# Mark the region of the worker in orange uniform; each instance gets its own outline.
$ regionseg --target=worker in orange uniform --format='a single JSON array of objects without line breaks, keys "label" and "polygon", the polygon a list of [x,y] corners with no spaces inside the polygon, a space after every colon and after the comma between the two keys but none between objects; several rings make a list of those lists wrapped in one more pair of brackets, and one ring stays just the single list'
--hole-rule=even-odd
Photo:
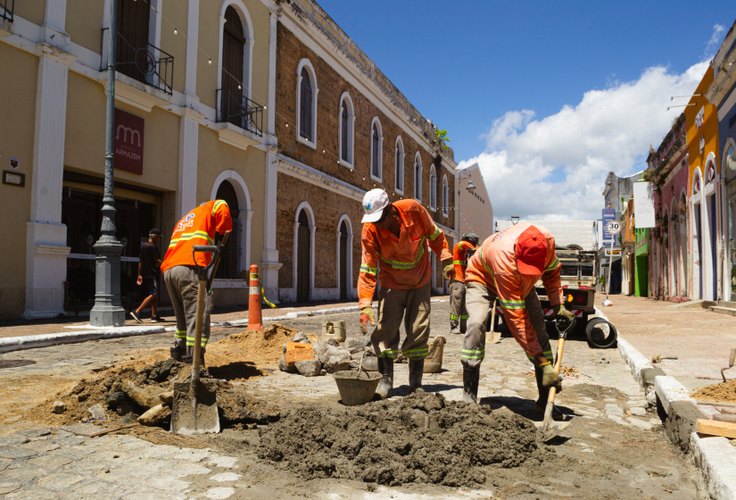
[{"label": "worker in orange uniform", "polygon": [[561,390],[561,379],[552,364],[554,360],[544,321],[544,313],[535,289],[536,282],[541,279],[556,316],[572,321],[575,316],[562,305],[563,298],[560,280],[560,263],[556,254],[554,237],[547,229],[527,223],[519,223],[487,238],[470,260],[466,272],[466,306],[469,317],[461,358],[463,369],[464,401],[476,404],[481,363],[484,357],[486,326],[493,302],[498,299],[504,319],[517,343],[523,348],[534,367],[539,396],[537,407],[545,408],[550,387],[557,386]]},{"label": "worker in orange uniform", "polygon": [[452,334],[460,334],[466,332],[467,312],[465,306],[465,298],[466,294],[465,283],[465,272],[469,258],[473,255],[478,246],[479,238],[477,234],[471,232],[463,235],[461,239],[453,248],[453,257],[454,273],[450,281],[450,325]]},{"label": "worker in orange uniform", "polygon": [[[215,245],[215,233],[223,235],[232,231],[232,221],[228,204],[223,200],[211,200],[196,207],[181,218],[174,228],[169,246],[161,265],[161,269],[176,317],[175,345],[171,348],[171,357],[176,360],[190,362],[195,340],[196,309],[199,278],[195,266],[205,267],[211,262],[212,253],[198,252],[193,256],[193,246],[198,245]],[[212,295],[208,293],[205,298],[205,306],[201,342],[202,364],[204,365],[205,348],[210,334],[210,315],[213,305]]]},{"label": "worker in orange uniform", "polygon": [[[366,193],[363,199],[362,260],[357,287],[359,302],[361,330],[366,334],[369,325],[375,325],[372,302],[377,281],[381,284],[378,300],[378,324],[371,334],[371,342],[378,358],[378,367],[382,377],[375,393],[385,399],[393,387],[394,361],[401,352],[409,361],[409,381],[412,392],[421,389],[424,361],[428,353],[428,343],[430,328],[431,267],[429,253],[430,248],[441,259],[444,273],[447,278],[453,270],[452,259],[444,233],[436,225],[427,210],[418,202],[412,199],[404,199],[391,203],[384,189],[372,189]],[[399,329],[403,318],[406,336],[399,350]]]}]

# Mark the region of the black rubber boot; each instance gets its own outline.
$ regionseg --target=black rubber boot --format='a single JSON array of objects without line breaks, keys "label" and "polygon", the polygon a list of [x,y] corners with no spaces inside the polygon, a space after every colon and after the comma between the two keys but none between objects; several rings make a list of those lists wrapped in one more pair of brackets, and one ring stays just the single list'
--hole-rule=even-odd
[{"label": "black rubber boot", "polygon": [[422,386],[422,382],[424,363],[424,359],[419,359],[415,360],[409,359],[409,373],[410,391],[413,392],[418,391],[425,392]]},{"label": "black rubber boot", "polygon": [[463,401],[467,403],[477,404],[477,399],[480,371],[480,366],[472,367],[463,365]]},{"label": "black rubber boot", "polygon": [[394,365],[394,361],[388,358],[380,357],[378,359],[378,369],[382,376],[375,393],[382,399],[388,398],[389,394],[393,387]]},{"label": "black rubber boot", "polygon": [[170,357],[175,360],[181,362],[183,357],[186,353],[185,339],[175,339],[174,346],[170,348]]}]

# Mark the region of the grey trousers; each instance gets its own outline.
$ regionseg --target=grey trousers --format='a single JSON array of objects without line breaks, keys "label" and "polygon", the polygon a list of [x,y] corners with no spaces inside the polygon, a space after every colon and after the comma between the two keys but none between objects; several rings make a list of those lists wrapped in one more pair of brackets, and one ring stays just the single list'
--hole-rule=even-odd
[{"label": "grey trousers", "polygon": [[[184,266],[174,266],[164,272],[164,280],[176,317],[176,326],[175,339],[186,339],[186,346],[193,347],[195,343],[196,311],[199,279],[196,272],[192,267]],[[206,347],[210,334],[210,316],[213,306],[212,294],[205,294],[201,347]]]},{"label": "grey trousers", "polygon": [[450,284],[450,325],[452,329],[459,328],[462,333],[465,333],[466,329],[466,324],[468,316],[466,309],[466,290],[465,283],[453,280]]},{"label": "grey trousers", "polygon": [[[400,351],[408,360],[423,359],[428,355],[428,342],[430,331],[430,284],[423,287],[409,290],[400,290],[381,288],[379,293],[377,325],[371,335],[371,341],[377,356],[396,360]],[[403,319],[406,336],[399,352],[400,335],[399,330]]]},{"label": "grey trousers", "polygon": [[[468,321],[461,358],[462,364],[471,367],[479,366],[484,358],[486,327],[493,303],[496,297],[486,286],[477,282],[468,282],[466,286],[466,308],[468,312]],[[544,312],[535,290],[533,289],[525,298],[525,305],[527,313],[545,357],[552,362],[553,356],[544,320]],[[536,364],[533,359],[527,355],[528,358]]]}]

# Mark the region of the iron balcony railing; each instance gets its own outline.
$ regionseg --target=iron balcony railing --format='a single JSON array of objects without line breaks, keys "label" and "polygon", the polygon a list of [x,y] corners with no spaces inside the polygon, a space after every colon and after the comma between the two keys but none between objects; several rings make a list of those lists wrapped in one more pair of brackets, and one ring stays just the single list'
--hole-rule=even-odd
[{"label": "iron balcony railing", "polygon": [[217,123],[229,122],[250,132],[258,136],[262,136],[263,120],[263,115],[264,107],[255,102],[243,95],[241,91],[231,91],[224,89],[217,89],[217,101],[219,104],[217,114]]},{"label": "iron balcony railing", "polygon": [[0,0],[0,18],[9,22],[14,22],[14,8],[15,0]]},{"label": "iron balcony railing", "polygon": [[[118,33],[117,38],[115,69],[120,72],[143,83],[147,84],[169,95],[173,95],[173,83],[174,57],[170,54],[144,40],[135,40]],[[106,51],[104,51],[101,60],[103,65],[99,70],[105,70]],[[103,28],[102,33],[103,48],[105,40],[105,32],[109,28]]]}]

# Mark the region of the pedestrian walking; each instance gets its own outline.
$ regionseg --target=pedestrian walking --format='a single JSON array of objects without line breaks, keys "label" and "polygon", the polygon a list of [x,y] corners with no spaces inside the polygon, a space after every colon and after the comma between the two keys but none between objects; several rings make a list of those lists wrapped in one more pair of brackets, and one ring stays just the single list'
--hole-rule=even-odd
[{"label": "pedestrian walking", "polygon": [[141,311],[150,306],[151,310],[151,322],[159,322],[166,321],[157,314],[157,306],[159,299],[159,292],[161,272],[160,268],[162,261],[159,248],[161,240],[161,232],[159,228],[150,228],[147,241],[142,243],[139,257],[137,281],[136,282],[146,295],[136,309],[130,312],[131,317],[139,323],[142,323],[141,316]]},{"label": "pedestrian walking", "polygon": [[[409,381],[412,392],[421,389],[424,361],[428,353],[428,342],[430,331],[430,294],[431,262],[429,256],[429,248],[441,259],[445,276],[452,272],[452,258],[444,233],[437,226],[426,209],[414,199],[404,199],[391,203],[384,189],[371,189],[363,197],[362,261],[357,285],[359,302],[361,330],[366,334],[369,326],[375,324],[372,302],[377,282],[381,284],[378,298],[378,321],[370,339],[378,359],[378,367],[382,376],[375,394],[385,399],[393,387],[394,361],[400,353],[409,360]],[[399,329],[403,319],[406,336],[400,347]]]},{"label": "pedestrian walking", "polygon": [[[223,235],[232,231],[232,221],[228,204],[223,200],[211,200],[200,205],[184,215],[174,227],[168,249],[164,257],[161,269],[164,274],[164,279],[176,317],[176,327],[174,345],[170,350],[172,359],[190,362],[195,339],[197,297],[199,278],[196,270],[196,266],[207,267],[213,256],[206,252],[198,252],[193,256],[193,246],[198,245],[214,245],[216,233]],[[206,293],[201,342],[202,364],[204,365],[205,350],[210,334],[210,316],[213,305],[212,294]]]},{"label": "pedestrian walking", "polygon": [[555,238],[546,228],[526,223],[519,223],[487,238],[469,261],[466,273],[466,306],[469,316],[461,358],[463,370],[464,401],[476,404],[481,364],[484,358],[486,327],[493,303],[497,299],[509,330],[534,366],[539,396],[536,403],[538,408],[545,408],[550,387],[556,386],[561,390],[559,374],[553,368],[554,359],[544,321],[544,313],[535,288],[537,281],[541,279],[556,316],[572,321],[574,315],[564,307],[560,277],[560,263],[555,252]]},{"label": "pedestrian walking", "polygon": [[465,305],[466,290],[465,285],[465,274],[468,260],[475,252],[478,246],[479,238],[477,234],[471,232],[463,235],[461,239],[453,248],[453,262],[454,270],[450,282],[450,326],[452,334],[460,334],[466,332],[466,325],[468,316]]}]

